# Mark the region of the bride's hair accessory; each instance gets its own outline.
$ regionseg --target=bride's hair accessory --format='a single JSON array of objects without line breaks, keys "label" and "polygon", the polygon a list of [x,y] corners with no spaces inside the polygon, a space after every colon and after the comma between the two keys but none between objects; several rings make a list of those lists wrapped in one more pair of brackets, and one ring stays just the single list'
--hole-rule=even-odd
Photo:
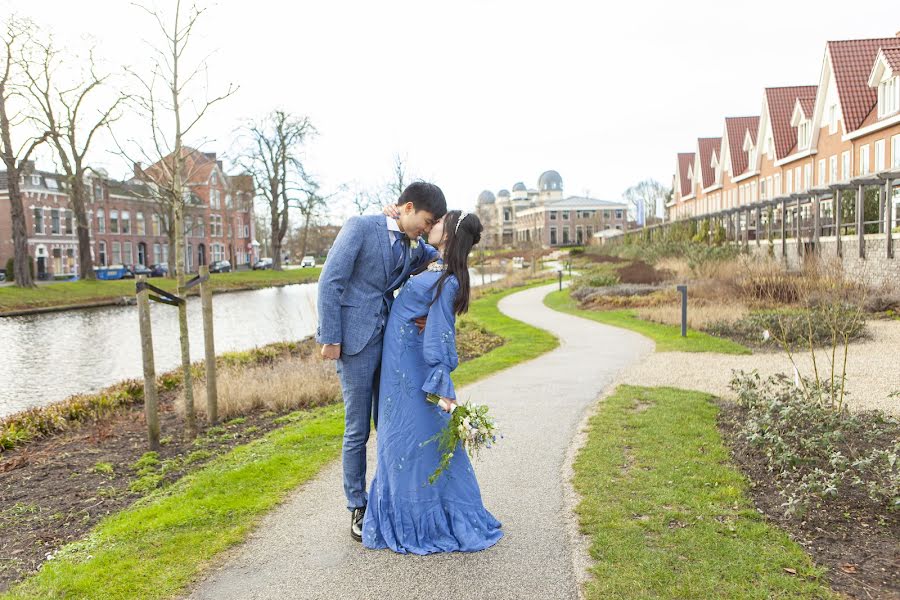
[{"label": "bride's hair accessory", "polygon": [[437,272],[446,270],[446,265],[438,261],[436,261],[429,264],[427,268],[428,271]]},{"label": "bride's hair accessory", "polygon": [[461,211],[461,212],[455,227],[455,234],[458,233],[458,230],[464,218],[470,214],[470,213],[465,211]]}]

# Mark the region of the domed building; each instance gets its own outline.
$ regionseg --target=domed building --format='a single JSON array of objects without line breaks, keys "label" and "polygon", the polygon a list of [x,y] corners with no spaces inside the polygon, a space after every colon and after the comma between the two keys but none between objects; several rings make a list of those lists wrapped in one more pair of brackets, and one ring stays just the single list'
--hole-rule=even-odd
[{"label": "domed building", "polygon": [[563,197],[563,179],[556,170],[548,170],[541,174],[537,182],[537,189],[528,189],[521,180],[512,186],[512,192],[502,188],[496,196],[487,189],[479,194],[476,208],[484,226],[483,239],[488,246],[532,246],[537,243],[544,247],[555,247],[589,243],[595,233],[607,229],[624,230],[627,208],[624,203],[607,201],[584,197]]}]

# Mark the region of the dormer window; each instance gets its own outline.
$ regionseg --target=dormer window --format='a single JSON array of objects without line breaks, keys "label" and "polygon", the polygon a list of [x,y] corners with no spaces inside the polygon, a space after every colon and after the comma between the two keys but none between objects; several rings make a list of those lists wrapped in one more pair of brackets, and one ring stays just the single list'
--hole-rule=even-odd
[{"label": "dormer window", "polygon": [[803,149],[808,147],[810,143],[811,125],[809,120],[803,120],[798,127],[798,148]]},{"label": "dormer window", "polygon": [[881,118],[900,112],[900,76],[894,76],[880,83],[878,87],[878,116]]},{"label": "dormer window", "polygon": [[837,104],[832,104],[829,108],[828,118],[829,130],[829,134],[833,134],[837,133]]},{"label": "dormer window", "polygon": [[39,175],[32,175],[31,178],[31,185],[36,186],[40,186],[41,180]]}]

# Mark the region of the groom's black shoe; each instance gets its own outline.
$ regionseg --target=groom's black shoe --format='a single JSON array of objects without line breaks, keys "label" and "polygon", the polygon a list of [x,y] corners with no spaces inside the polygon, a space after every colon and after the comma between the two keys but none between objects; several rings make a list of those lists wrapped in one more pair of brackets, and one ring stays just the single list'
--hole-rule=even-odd
[{"label": "groom's black shoe", "polygon": [[351,537],[358,542],[362,542],[362,525],[366,507],[354,508],[351,514]]}]

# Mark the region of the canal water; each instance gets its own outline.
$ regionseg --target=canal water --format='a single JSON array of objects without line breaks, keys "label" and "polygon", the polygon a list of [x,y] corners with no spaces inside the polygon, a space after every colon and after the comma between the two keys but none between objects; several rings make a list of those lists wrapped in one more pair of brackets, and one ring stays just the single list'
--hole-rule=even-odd
[{"label": "canal water", "polygon": [[[64,399],[76,393],[91,393],[124,379],[142,377],[142,365],[136,305],[77,310],[20,317],[0,318],[0,417],[32,407],[44,405]],[[214,326],[216,353],[244,350],[278,341],[298,340],[314,334],[317,322],[316,311],[317,283],[214,295]],[[151,302],[155,365],[158,373],[176,368],[181,362],[176,308]],[[199,298],[191,297],[188,302],[191,360],[203,359],[203,335]],[[472,285],[482,284],[482,276],[472,273]],[[486,275],[486,283],[502,275]]]}]

